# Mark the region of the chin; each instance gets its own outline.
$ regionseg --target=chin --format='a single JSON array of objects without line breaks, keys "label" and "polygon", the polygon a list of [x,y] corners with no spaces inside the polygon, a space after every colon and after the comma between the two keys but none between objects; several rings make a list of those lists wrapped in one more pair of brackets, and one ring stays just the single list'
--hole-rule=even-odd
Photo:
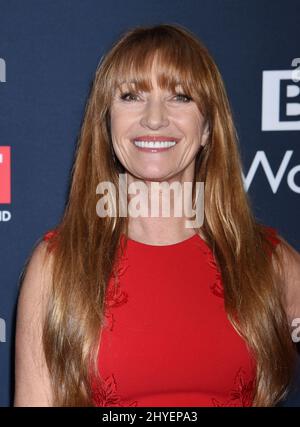
[{"label": "chin", "polygon": [[167,176],[170,176],[170,172],[162,173],[162,171],[161,170],[156,172],[150,171],[147,173],[148,172],[144,170],[144,171],[137,175],[134,175],[140,178],[139,179],[147,181],[154,181],[161,182],[165,181]]}]

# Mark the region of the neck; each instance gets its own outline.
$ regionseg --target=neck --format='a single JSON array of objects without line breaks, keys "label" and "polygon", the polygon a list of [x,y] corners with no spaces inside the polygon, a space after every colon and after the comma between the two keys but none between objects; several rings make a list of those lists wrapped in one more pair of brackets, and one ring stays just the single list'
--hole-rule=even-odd
[{"label": "neck", "polygon": [[[164,181],[150,181],[137,179],[131,175],[127,174],[128,192],[128,237],[138,241],[144,242],[152,245],[172,244],[186,239],[190,237],[200,230],[201,225],[197,220],[197,216],[193,220],[192,218],[196,211],[192,210],[192,190],[193,174],[190,176],[181,176],[181,180],[177,178],[167,179]],[[185,202],[190,199],[190,205]],[[160,185],[164,183],[165,187]],[[175,188],[174,192],[171,188]]]}]

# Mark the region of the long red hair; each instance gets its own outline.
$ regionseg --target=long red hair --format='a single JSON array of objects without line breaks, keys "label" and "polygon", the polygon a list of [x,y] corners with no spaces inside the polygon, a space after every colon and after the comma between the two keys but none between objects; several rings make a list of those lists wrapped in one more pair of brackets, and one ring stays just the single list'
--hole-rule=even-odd
[{"label": "long red hair", "polygon": [[53,388],[53,406],[93,406],[91,377],[98,378],[97,362],[103,315],[105,290],[114,265],[121,232],[128,227],[128,218],[99,218],[96,213],[96,189],[98,182],[111,181],[118,189],[118,175],[123,166],[114,161],[111,153],[110,108],[113,93],[122,81],[135,82],[136,90],[151,90],[151,84],[149,72],[154,58],[158,61],[157,79],[160,86],[173,90],[177,81],[183,82],[184,91],[194,99],[210,127],[209,141],[196,158],[195,181],[205,181],[205,218],[201,230],[212,250],[222,275],[226,310],[231,323],[245,340],[257,362],[254,406],[272,406],[285,396],[293,371],[295,353],[284,308],[283,284],[280,279],[280,260],[276,253],[270,256],[272,248],[265,228],[255,220],[242,180],[238,140],[223,81],[216,65],[206,48],[190,31],[178,25],[159,25],[151,27],[138,27],[125,32],[99,63],[87,105],[78,142],[67,206],[54,236],[51,254],[52,266],[52,284],[43,331],[43,346]]}]

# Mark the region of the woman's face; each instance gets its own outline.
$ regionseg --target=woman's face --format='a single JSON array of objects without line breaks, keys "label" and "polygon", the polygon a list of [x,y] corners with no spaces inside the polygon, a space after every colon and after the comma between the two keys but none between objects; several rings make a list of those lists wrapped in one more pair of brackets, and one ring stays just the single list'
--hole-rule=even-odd
[{"label": "woman's face", "polygon": [[[204,120],[195,102],[186,96],[175,94],[162,89],[157,85],[154,66],[151,77],[153,86],[152,91],[135,93],[129,91],[125,83],[122,87],[122,91],[117,90],[114,96],[111,107],[111,133],[114,151],[127,172],[134,177],[146,181],[192,181],[194,176],[195,158],[201,146],[205,145],[208,134],[207,127],[204,128]],[[184,94],[180,86],[175,89],[177,94]],[[159,143],[158,147],[155,142]]]}]

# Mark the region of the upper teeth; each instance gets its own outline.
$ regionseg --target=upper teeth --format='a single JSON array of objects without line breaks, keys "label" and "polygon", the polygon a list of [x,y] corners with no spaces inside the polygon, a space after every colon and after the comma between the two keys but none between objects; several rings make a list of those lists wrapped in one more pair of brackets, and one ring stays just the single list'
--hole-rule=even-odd
[{"label": "upper teeth", "polygon": [[134,140],[134,144],[139,147],[159,148],[165,148],[170,147],[175,145],[177,143],[174,141],[138,141]]}]

